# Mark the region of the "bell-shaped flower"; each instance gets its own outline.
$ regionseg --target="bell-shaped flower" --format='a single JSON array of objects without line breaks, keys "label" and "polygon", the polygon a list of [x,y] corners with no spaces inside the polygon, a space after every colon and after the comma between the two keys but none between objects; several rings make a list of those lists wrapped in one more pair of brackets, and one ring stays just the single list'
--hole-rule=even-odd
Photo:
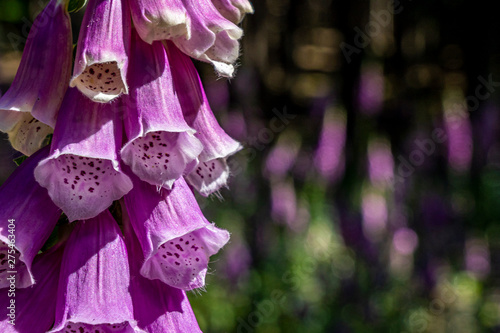
[{"label": "bell-shaped flower", "polygon": [[184,119],[181,106],[174,90],[170,65],[162,42],[155,42],[151,45],[144,42],[134,33],[132,46],[129,76],[130,88],[130,95],[125,97],[125,130],[128,141],[121,151],[122,160],[132,168],[133,172],[143,180],[153,185],[163,186],[170,188],[176,179],[182,175],[188,165],[194,165],[197,157],[204,148],[199,141],[193,136],[194,130],[190,128]]},{"label": "bell-shaped flower", "polygon": [[76,87],[83,93],[94,101],[104,103],[108,102],[122,94],[128,94],[128,89],[126,78],[128,63],[128,55],[130,44],[131,25],[129,8],[123,0],[89,0],[80,31],[73,74],[70,83],[71,87]]},{"label": "bell-shaped flower", "polygon": [[210,0],[179,0],[167,2],[156,0],[130,0],[131,11],[134,24],[139,34],[144,41],[151,43],[156,40],[172,40],[183,52],[196,59],[211,63],[221,76],[232,77],[234,69],[233,65],[239,55],[239,40],[242,35],[242,30],[232,22],[222,16]]},{"label": "bell-shaped flower", "polygon": [[56,121],[57,114],[70,78],[72,57],[72,40],[70,20],[69,15],[66,9],[67,5],[66,1],[60,0],[51,0],[43,11],[37,16],[29,33],[19,68],[12,84],[5,94],[0,99],[0,131],[8,133],[10,142],[14,148],[26,155],[30,155],[40,148],[46,136],[51,133]]},{"label": "bell-shaped flower", "polygon": [[11,289],[0,289],[0,306],[2,310],[0,313],[0,332],[5,333],[44,333],[51,329],[54,322],[56,303],[54,295],[57,295],[59,275],[64,248],[64,242],[60,242],[46,252],[35,257],[33,265],[33,272],[37,283],[33,287],[11,291]]},{"label": "bell-shaped flower", "polygon": [[124,198],[126,208],[130,222],[141,245],[145,259],[139,272],[148,279],[158,279],[173,287],[188,290],[204,286],[209,257],[219,251],[229,240],[229,233],[216,227],[205,219],[192,193],[183,178],[179,178],[170,191],[163,188],[159,191],[153,186],[141,181],[132,175],[134,187]]},{"label": "bell-shaped flower", "polygon": [[160,0],[129,0],[134,27],[137,31],[143,40],[150,44],[154,41],[156,41],[183,36],[187,36],[189,32],[188,22],[188,15],[182,0],[172,0],[167,3]]},{"label": "bell-shaped flower", "polygon": [[201,332],[187,297],[185,291],[171,287],[158,280],[151,280],[144,277],[140,274],[141,265],[144,261],[144,257],[140,245],[127,217],[127,213],[125,211],[123,215],[124,221],[124,228],[125,240],[128,252],[131,278],[130,290],[134,308],[134,317],[137,321],[139,327],[150,333],[182,333],[186,332],[195,333]]},{"label": "bell-shaped flower", "polygon": [[62,105],[53,138],[49,157],[41,161],[34,171],[36,180],[47,190],[54,203],[59,206],[71,221],[91,218],[96,216],[111,205],[113,201],[119,199],[133,187],[129,178],[120,169],[118,159],[118,150],[121,145],[122,133],[122,122],[117,120],[119,103],[95,103],[81,94],[76,88],[69,88]]},{"label": "bell-shaped flower", "polygon": [[84,221],[78,221],[67,242],[62,261],[56,304],[55,323],[51,333],[82,332],[106,332],[121,333],[144,332],[136,327],[136,322],[133,318],[133,306],[129,290],[130,286],[130,275],[126,247],[119,226],[107,210],[94,218]]},{"label": "bell-shaped flower", "polygon": [[191,59],[178,50],[170,41],[166,46],[167,51],[172,70],[174,85],[179,100],[182,107],[185,119],[189,125],[198,132],[194,135],[202,142],[204,148],[199,157],[199,163],[185,179],[201,194],[206,196],[217,191],[222,187],[226,185],[229,175],[229,168],[226,162],[227,157],[237,152],[242,148],[240,144],[225,133],[218,123],[211,110],[200,79]]},{"label": "bell-shaped flower", "polygon": [[46,189],[42,187],[35,181],[33,173],[39,161],[47,157],[50,147],[45,147],[23,162],[0,188],[0,201],[2,205],[0,212],[0,288],[6,288],[10,283],[7,279],[11,274],[15,274],[16,288],[25,288],[35,283],[32,270],[32,264],[33,260],[48,238],[61,215],[61,211],[51,200]]},{"label": "bell-shaped flower", "polygon": [[222,16],[236,24],[240,23],[244,18],[245,14],[250,14],[254,12],[253,8],[251,4],[248,0],[212,0],[212,2]]}]

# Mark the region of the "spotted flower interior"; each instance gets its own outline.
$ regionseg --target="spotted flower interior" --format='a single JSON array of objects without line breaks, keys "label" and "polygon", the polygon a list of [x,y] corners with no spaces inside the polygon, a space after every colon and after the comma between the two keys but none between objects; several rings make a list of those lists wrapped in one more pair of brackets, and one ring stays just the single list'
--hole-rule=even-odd
[{"label": "spotted flower interior", "polygon": [[116,62],[106,62],[104,63],[97,63],[87,67],[82,73],[74,79],[76,87],[87,95],[99,100],[108,101],[118,96],[127,90],[122,78],[121,72]]}]

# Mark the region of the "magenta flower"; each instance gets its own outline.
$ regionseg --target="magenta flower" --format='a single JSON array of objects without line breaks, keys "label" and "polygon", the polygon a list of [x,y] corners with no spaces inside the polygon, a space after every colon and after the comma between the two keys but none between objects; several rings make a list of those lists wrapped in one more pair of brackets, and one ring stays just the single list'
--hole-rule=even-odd
[{"label": "magenta flower", "polygon": [[130,288],[134,309],[134,317],[137,321],[139,328],[151,333],[163,333],[167,332],[176,333],[190,332],[194,333],[201,332],[185,292],[181,290],[169,286],[158,280],[151,280],[144,277],[140,274],[141,265],[144,261],[144,257],[139,243],[130,224],[127,219],[127,213],[124,212],[125,219],[124,231],[129,257],[129,262],[131,274],[131,283]]},{"label": "magenta flower", "polygon": [[111,205],[113,201],[119,199],[133,187],[129,178],[120,170],[118,158],[118,150],[121,146],[122,130],[121,122],[117,120],[116,103],[107,104],[95,103],[85,97],[76,88],[69,88],[63,102],[54,134],[49,157],[41,161],[34,172],[36,180],[47,189],[50,196],[56,205],[60,207],[70,221],[92,218],[96,216]]},{"label": "magenta flower", "polygon": [[135,174],[145,181],[153,185],[171,187],[175,180],[181,176],[189,164],[193,164],[203,148],[199,140],[194,137],[194,131],[185,121],[176,91],[173,84],[170,63],[163,45],[159,42],[155,42],[151,45],[144,42],[134,33],[133,41],[129,80],[131,85],[130,97],[127,101],[127,116],[125,120],[125,130],[128,140],[121,151],[121,156],[124,162],[130,166]]},{"label": "magenta flower", "polygon": [[210,0],[179,0],[168,2],[162,2],[158,0],[130,0],[131,12],[135,28],[143,40],[150,43],[156,40],[171,40],[186,54],[196,59],[211,63],[219,74],[223,76],[232,77],[234,70],[234,64],[239,55],[239,40],[242,35],[242,30],[233,23],[222,16],[217,10]]},{"label": "magenta flower", "polygon": [[51,0],[47,6],[36,18],[28,36],[25,48],[17,74],[10,88],[0,99],[0,131],[8,133],[12,147],[26,155],[31,155],[41,147],[44,140],[55,125],[57,113],[67,87],[70,75],[72,41],[69,15],[66,10],[67,1]]},{"label": "magenta flower", "polygon": [[[0,332],[5,333],[45,333],[53,326],[56,304],[54,295],[57,293],[60,268],[65,244],[61,242],[46,252],[36,256],[33,265],[33,270],[34,276],[37,282],[33,287],[15,290],[15,295],[9,296],[9,289],[4,289],[0,290],[0,306],[2,310],[0,313]],[[8,309],[13,298],[15,302],[15,325],[10,324],[12,317],[7,316],[12,312]]]},{"label": "magenta flower", "polygon": [[[8,271],[16,271],[16,288],[22,288],[28,287],[35,283],[32,270],[32,261],[50,235],[61,214],[60,209],[53,204],[45,189],[40,186],[34,179],[33,172],[39,161],[48,156],[48,147],[42,149],[26,160],[22,164],[0,188],[0,200],[3,204],[0,213],[0,288],[8,287],[9,283],[6,278],[12,274]],[[11,259],[8,245],[13,237],[15,241],[14,267],[10,267]],[[13,226],[9,228],[10,220],[14,220]]]},{"label": "magenta flower", "polygon": [[254,12],[253,8],[250,2],[246,0],[212,0],[212,2],[222,16],[236,24],[240,23],[244,18],[245,14]]},{"label": "magenta flower", "polygon": [[171,191],[163,189],[158,192],[155,187],[141,181],[133,176],[134,187],[124,198],[130,222],[140,243],[145,258],[140,271],[143,276],[150,279],[158,279],[170,286],[186,290],[203,287],[204,283],[209,257],[219,251],[229,240],[229,232],[217,228],[206,220],[198,206],[194,197],[183,178],[179,178],[175,183]]},{"label": "magenta flower", "polygon": [[130,44],[130,15],[128,6],[124,5],[121,0],[89,0],[80,31],[74,68],[70,86],[76,87],[83,93],[94,101],[103,103],[108,102],[122,94],[128,94],[128,89],[126,78],[128,63],[128,55]]},{"label": "magenta flower", "polygon": [[[14,147],[29,156],[0,189],[0,199],[6,206],[0,213],[0,289],[0,305],[7,308],[10,303],[8,289],[16,287],[16,325],[9,324],[9,317],[0,315],[0,332],[95,333],[126,333],[201,332],[185,291],[203,287],[210,257],[218,252],[229,240],[229,232],[218,228],[204,217],[185,178],[205,197],[226,185],[230,172],[226,159],[241,149],[241,145],[226,134],[219,125],[210,108],[199,77],[189,57],[212,63],[222,75],[231,76],[239,49],[238,40],[243,32],[235,24],[253,9],[246,0],[174,0],[164,4],[158,0],[89,0],[78,41],[73,76],[70,80],[72,54],[71,29],[66,0],[52,0],[36,20],[30,33],[19,71],[10,90],[0,100],[0,130],[7,132]],[[122,204],[122,215],[114,208]],[[72,230],[68,238],[61,230]],[[50,147],[41,148],[44,142],[50,142]],[[132,15],[136,31],[131,28]]]},{"label": "magenta flower", "polygon": [[222,187],[226,185],[229,174],[229,168],[226,162],[227,158],[238,151],[242,148],[240,144],[225,133],[217,122],[211,110],[204,92],[201,81],[190,59],[179,51],[172,43],[167,43],[166,47],[171,66],[175,89],[181,104],[185,119],[189,125],[197,131],[195,135],[201,142],[204,148],[199,157],[199,163],[185,179],[201,194],[206,196],[217,191]]},{"label": "magenta flower", "polygon": [[62,261],[56,304],[55,323],[51,332],[114,332],[126,333],[143,331],[137,328],[133,315],[132,299],[129,292],[130,278],[126,247],[119,228],[110,213],[106,211],[94,218],[86,221],[78,221],[68,240]]}]

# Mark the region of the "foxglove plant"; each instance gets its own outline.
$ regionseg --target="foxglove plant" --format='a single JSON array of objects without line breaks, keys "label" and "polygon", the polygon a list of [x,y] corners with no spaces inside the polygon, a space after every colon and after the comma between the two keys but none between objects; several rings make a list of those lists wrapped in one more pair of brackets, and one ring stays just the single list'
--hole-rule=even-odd
[{"label": "foxglove plant", "polygon": [[[231,76],[239,49],[238,40],[243,33],[236,24],[253,9],[246,0],[175,0],[168,3],[152,0],[89,0],[76,49],[73,77],[70,77],[71,57],[71,35],[68,6],[79,1],[51,0],[42,14],[52,17],[42,25],[43,17],[37,18],[29,37],[19,70],[10,90],[0,100],[0,130],[7,132],[14,147],[28,156],[0,189],[0,198],[7,208],[0,211],[0,288],[17,288],[20,305],[17,323],[0,313],[0,331],[5,332],[122,332],[201,332],[186,295],[186,291],[204,287],[210,257],[218,252],[229,240],[229,232],[218,228],[204,217],[187,182],[205,197],[227,185],[230,172],[226,159],[241,149],[241,145],[226,134],[219,125],[209,106],[199,77],[189,57],[212,63],[221,75]],[[0,290],[0,306],[10,304],[8,290]],[[47,141],[51,146],[40,148]]]}]

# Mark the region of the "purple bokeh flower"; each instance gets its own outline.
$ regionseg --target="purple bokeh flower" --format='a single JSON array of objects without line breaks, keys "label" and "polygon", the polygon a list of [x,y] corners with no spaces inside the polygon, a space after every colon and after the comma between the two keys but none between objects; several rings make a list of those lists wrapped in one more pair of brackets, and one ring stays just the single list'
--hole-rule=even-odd
[{"label": "purple bokeh flower", "polygon": [[344,172],[345,164],[344,152],[346,136],[346,123],[345,114],[341,112],[336,113],[330,110],[325,113],[323,124],[318,146],[315,155],[314,162],[317,170],[322,177],[331,182],[335,182],[342,174]]},{"label": "purple bokeh flower", "polygon": [[0,130],[7,133],[13,147],[26,155],[31,155],[41,147],[47,135],[51,133],[55,125],[57,114],[69,81],[71,68],[72,54],[71,55],[72,41],[70,21],[65,2],[58,0],[51,0],[44,10],[36,17],[27,39],[20,65],[15,78],[9,89],[0,99]]}]

